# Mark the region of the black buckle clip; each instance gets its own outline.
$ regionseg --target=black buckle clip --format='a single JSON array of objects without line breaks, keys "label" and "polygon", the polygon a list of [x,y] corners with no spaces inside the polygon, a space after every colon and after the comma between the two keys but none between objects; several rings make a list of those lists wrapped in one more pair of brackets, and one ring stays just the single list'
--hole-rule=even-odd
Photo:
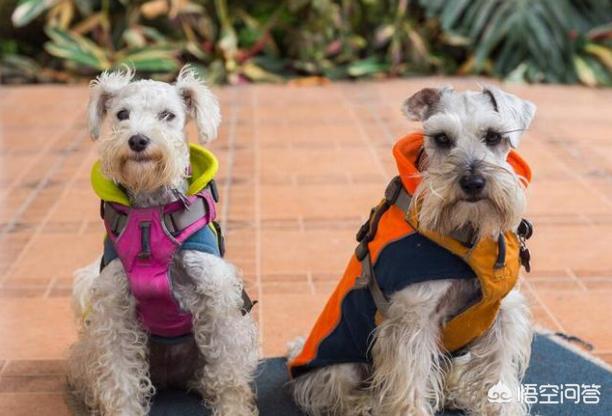
[{"label": "black buckle clip", "polygon": [[520,244],[519,256],[521,264],[524,266],[525,270],[529,273],[531,269],[530,263],[531,259],[531,255],[529,249],[527,248],[526,241],[528,239],[533,235],[534,228],[531,222],[523,218],[520,223],[517,232],[519,238]]},{"label": "black buckle clip", "polygon": [[357,242],[361,242],[366,236],[370,228],[370,223],[375,211],[375,208],[372,208],[369,215],[367,220],[361,225],[356,235],[356,238]]},{"label": "black buckle clip", "polygon": [[355,251],[355,255],[357,259],[357,260],[361,261],[365,258],[369,251],[368,244],[366,241],[362,241],[356,248]]},{"label": "black buckle clip", "polygon": [[403,186],[400,177],[396,175],[391,181],[386,188],[384,196],[386,201],[392,206],[397,200],[399,196]]},{"label": "black buckle clip", "polygon": [[533,234],[534,228],[531,222],[523,217],[518,227],[517,232],[518,235],[526,240],[530,238]]}]

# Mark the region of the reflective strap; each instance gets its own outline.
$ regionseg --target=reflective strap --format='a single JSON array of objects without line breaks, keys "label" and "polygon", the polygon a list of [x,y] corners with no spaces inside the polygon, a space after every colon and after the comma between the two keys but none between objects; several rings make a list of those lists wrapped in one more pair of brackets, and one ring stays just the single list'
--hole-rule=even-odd
[{"label": "reflective strap", "polygon": [[380,287],[375,277],[374,272],[369,253],[361,260],[362,270],[362,279],[366,281],[366,282],[375,304],[378,310],[383,317],[387,316],[390,303]]},{"label": "reflective strap", "polygon": [[171,213],[165,214],[163,216],[164,223],[169,232],[174,235],[178,234],[195,222],[206,215],[208,212],[207,204],[203,198],[197,198],[185,209]]},{"label": "reflective strap", "polygon": [[127,223],[127,215],[118,211],[113,208],[111,204],[103,203],[102,208],[104,221],[113,234],[117,235],[121,234]]},{"label": "reflective strap", "polygon": [[412,195],[411,195],[402,187],[394,203],[396,206],[404,212],[404,214],[408,214],[410,207],[412,199]]}]

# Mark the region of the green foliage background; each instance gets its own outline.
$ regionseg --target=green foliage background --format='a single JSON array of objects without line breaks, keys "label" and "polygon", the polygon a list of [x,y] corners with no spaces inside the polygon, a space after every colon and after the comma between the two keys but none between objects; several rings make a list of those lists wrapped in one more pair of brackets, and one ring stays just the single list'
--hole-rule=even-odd
[{"label": "green foliage background", "polygon": [[612,6],[605,0],[223,0],[8,0],[0,2],[0,82],[65,82],[87,78],[101,71],[127,63],[148,76],[163,79],[172,78],[183,63],[190,62],[211,82],[233,84],[252,81],[278,82],[303,76],[321,76],[332,79],[397,76],[438,73],[449,74],[482,74],[528,82],[581,83],[592,86],[612,84]]}]

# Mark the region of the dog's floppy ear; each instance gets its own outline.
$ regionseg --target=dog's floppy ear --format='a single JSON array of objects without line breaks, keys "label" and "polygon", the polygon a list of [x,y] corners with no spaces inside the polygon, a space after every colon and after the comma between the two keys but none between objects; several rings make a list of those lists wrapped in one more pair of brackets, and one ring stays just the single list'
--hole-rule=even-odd
[{"label": "dog's floppy ear", "polygon": [[218,129],[221,119],[219,104],[217,99],[210,90],[189,65],[185,65],[181,70],[176,81],[176,87],[185,104],[188,115],[194,119],[197,126],[199,137],[201,143],[206,143],[216,138]]},{"label": "dog's floppy ear", "polygon": [[443,93],[447,90],[450,90],[449,86],[441,89],[427,88],[422,89],[408,98],[402,105],[402,112],[408,119],[416,121],[424,121],[434,113]]},{"label": "dog's floppy ear", "polygon": [[499,112],[504,119],[508,119],[512,121],[511,129],[516,131],[508,133],[511,146],[515,148],[518,147],[523,131],[528,128],[535,114],[536,106],[531,102],[520,98],[512,94],[505,92],[494,86],[486,86],[481,90],[489,99],[495,111]]},{"label": "dog's floppy ear", "polygon": [[121,89],[130,83],[134,75],[134,70],[127,66],[122,69],[113,72],[107,71],[104,72],[90,83],[91,92],[88,107],[88,120],[90,135],[94,140],[99,137],[101,125],[107,110],[107,104],[110,98],[116,94]]}]

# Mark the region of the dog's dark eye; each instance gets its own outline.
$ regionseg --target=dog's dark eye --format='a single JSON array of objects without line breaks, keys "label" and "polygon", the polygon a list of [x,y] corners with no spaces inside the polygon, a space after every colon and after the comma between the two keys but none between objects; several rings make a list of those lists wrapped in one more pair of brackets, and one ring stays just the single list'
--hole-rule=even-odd
[{"label": "dog's dark eye", "polygon": [[450,148],[452,144],[452,142],[450,138],[444,133],[439,133],[432,136],[433,140],[436,145],[441,148]]},{"label": "dog's dark eye", "polygon": [[171,112],[167,110],[163,110],[159,115],[159,119],[165,121],[169,121],[173,120],[176,116]]},{"label": "dog's dark eye", "polygon": [[116,116],[118,120],[122,121],[128,119],[129,119],[129,111],[125,109],[118,111],[116,115]]},{"label": "dog's dark eye", "polygon": [[485,135],[484,139],[485,143],[489,146],[493,146],[498,145],[501,141],[503,136],[499,133],[491,130],[488,130]]}]

